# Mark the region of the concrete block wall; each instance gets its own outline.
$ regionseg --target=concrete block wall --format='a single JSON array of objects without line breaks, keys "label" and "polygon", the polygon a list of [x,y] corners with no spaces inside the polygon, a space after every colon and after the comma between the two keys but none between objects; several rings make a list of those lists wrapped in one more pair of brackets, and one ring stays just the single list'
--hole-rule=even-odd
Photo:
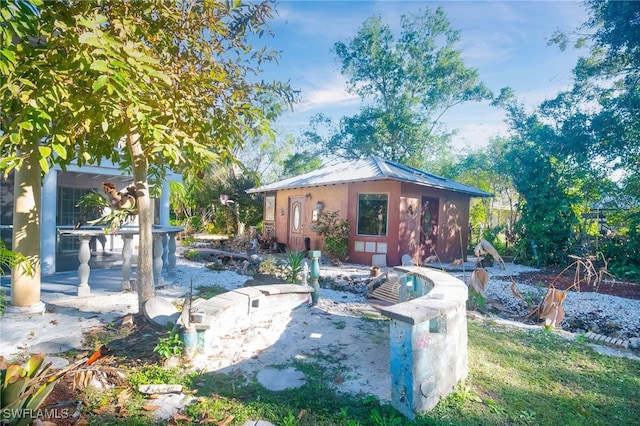
[{"label": "concrete block wall", "polygon": [[197,299],[192,302],[190,320],[197,333],[197,350],[203,352],[214,344],[225,334],[251,326],[252,317],[258,314],[275,314],[283,312],[287,312],[304,303],[309,303],[310,295],[313,291],[312,286],[292,284],[276,284],[252,287],[245,287],[223,293],[210,299]]},{"label": "concrete block wall", "polygon": [[392,405],[409,419],[413,419],[418,415],[435,407],[439,400],[449,394],[459,382],[465,380],[468,374],[466,304],[468,293],[466,285],[461,281],[447,273],[433,269],[414,266],[394,268],[401,277],[412,276],[413,279],[400,280],[413,286],[420,282],[421,288],[432,288],[426,295],[384,308],[381,312],[391,319],[390,332],[390,348],[392,391]]}]

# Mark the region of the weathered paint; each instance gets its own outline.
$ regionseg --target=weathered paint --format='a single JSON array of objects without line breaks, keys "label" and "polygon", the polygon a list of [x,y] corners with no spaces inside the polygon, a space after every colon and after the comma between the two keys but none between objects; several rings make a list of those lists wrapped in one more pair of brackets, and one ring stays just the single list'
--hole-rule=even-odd
[{"label": "weathered paint", "polygon": [[435,407],[441,398],[449,394],[457,384],[466,378],[468,373],[466,307],[467,289],[464,283],[449,274],[431,269],[418,267],[397,267],[396,271],[412,278],[404,281],[413,284],[414,289],[431,289],[427,295],[381,309],[382,313],[391,318],[390,335],[390,366],[392,386],[392,405],[400,412],[410,419]]}]

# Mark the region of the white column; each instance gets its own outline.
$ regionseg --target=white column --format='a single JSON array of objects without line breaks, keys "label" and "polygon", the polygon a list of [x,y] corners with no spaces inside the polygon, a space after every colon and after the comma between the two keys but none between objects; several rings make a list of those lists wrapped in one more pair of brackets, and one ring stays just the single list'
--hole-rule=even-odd
[{"label": "white column", "polygon": [[133,234],[122,234],[123,244],[122,253],[123,263],[121,268],[123,280],[122,283],[122,290],[125,291],[131,290],[131,284],[130,279],[131,271],[132,265],[131,267],[132,251],[131,242],[133,238]]},{"label": "white column", "polygon": [[163,245],[164,233],[153,233],[153,275],[154,283],[155,287],[162,286],[164,282],[163,281],[162,272],[163,262],[162,258],[163,252]]},{"label": "white column", "polygon": [[168,180],[163,183],[162,190],[159,208],[159,225],[164,226],[169,226],[170,206],[170,184]]},{"label": "white column", "polygon": [[167,269],[169,278],[176,278],[176,233],[174,232],[169,233],[168,250],[168,264]]},{"label": "white column", "polygon": [[77,291],[78,296],[88,296],[90,293],[90,287],[88,282],[90,274],[90,267],[88,263],[91,257],[89,246],[89,242],[92,237],[89,235],[79,235],[80,243],[80,247],[78,257],[80,264],[78,268],[79,285]]},{"label": "white column", "polygon": [[56,253],[57,247],[56,214],[57,182],[58,170],[50,170],[44,177],[42,185],[41,200],[42,200],[41,211],[41,224],[40,228],[41,248],[41,275],[50,275],[56,273]]}]

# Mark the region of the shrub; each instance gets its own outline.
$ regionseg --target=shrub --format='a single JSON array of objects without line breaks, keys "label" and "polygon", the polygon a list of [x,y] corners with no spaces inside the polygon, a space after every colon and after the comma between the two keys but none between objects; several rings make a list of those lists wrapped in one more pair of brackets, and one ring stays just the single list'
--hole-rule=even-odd
[{"label": "shrub", "polygon": [[197,259],[199,255],[199,251],[195,249],[188,249],[190,250],[186,250],[183,255],[185,259],[194,261],[193,260]]},{"label": "shrub", "polygon": [[324,212],[319,215],[318,220],[311,228],[318,234],[325,237],[324,248],[328,256],[343,261],[347,260],[348,246],[348,239],[350,228],[350,224],[344,219],[339,218],[339,211],[333,212]]},{"label": "shrub", "polygon": [[286,253],[287,267],[285,273],[286,277],[286,281],[290,283],[298,283],[301,274],[303,270],[304,259],[306,254],[305,252],[301,252],[287,251]]}]

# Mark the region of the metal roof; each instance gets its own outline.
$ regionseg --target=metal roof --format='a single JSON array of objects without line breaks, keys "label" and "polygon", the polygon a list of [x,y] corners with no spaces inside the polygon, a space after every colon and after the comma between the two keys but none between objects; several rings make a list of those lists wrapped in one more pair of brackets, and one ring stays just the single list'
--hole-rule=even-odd
[{"label": "metal roof", "polygon": [[491,197],[491,194],[471,186],[459,183],[452,180],[437,176],[415,168],[397,163],[377,156],[343,162],[269,184],[247,190],[248,193],[257,193],[274,191],[284,189],[304,188],[356,182],[371,181],[386,179],[410,183],[423,186],[467,194],[473,197]]}]

